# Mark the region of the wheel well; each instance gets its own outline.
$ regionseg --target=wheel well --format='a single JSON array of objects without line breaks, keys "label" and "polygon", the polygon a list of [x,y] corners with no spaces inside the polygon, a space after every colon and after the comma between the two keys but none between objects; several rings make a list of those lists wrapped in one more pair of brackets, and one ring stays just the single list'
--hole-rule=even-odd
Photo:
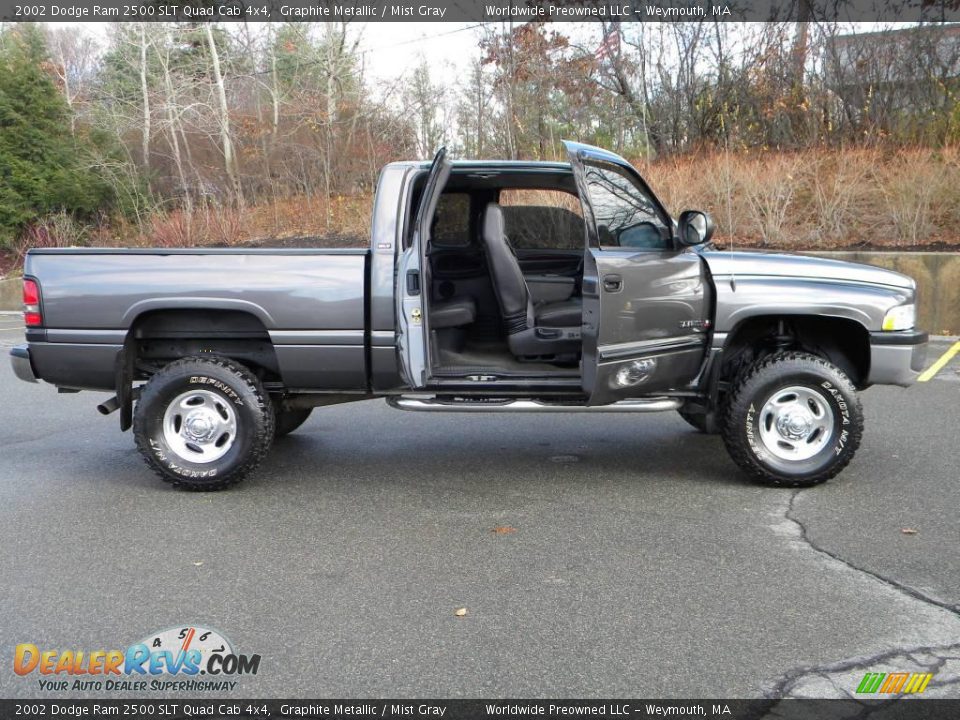
[{"label": "wheel well", "polygon": [[869,334],[865,327],[857,321],[844,318],[809,315],[755,316],[741,322],[728,337],[723,352],[720,370],[720,383],[732,381],[744,367],[773,352],[781,350],[801,350],[821,356],[842,370],[859,390],[864,387],[869,373]]},{"label": "wheel well", "polygon": [[128,340],[135,348],[135,379],[146,379],[165,364],[182,357],[208,354],[228,357],[248,367],[262,380],[280,380],[280,373],[275,350],[267,330],[259,318],[250,313],[234,310],[169,309],[146,312],[136,318],[130,329]]}]

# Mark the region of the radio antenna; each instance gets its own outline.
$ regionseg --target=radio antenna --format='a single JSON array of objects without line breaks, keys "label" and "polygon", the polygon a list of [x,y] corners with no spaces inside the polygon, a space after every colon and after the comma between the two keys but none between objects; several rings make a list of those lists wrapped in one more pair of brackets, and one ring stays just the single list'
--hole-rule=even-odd
[{"label": "radio antenna", "polygon": [[[724,133],[724,143],[723,147],[724,161],[724,180],[726,184],[726,199],[727,231],[729,235],[729,250],[732,255],[734,249],[734,239],[732,213],[732,186],[733,182],[732,173],[732,168],[730,159],[729,134],[725,126],[725,117],[721,113],[721,127]],[[730,285],[732,290],[736,290],[735,272],[731,263]]]}]

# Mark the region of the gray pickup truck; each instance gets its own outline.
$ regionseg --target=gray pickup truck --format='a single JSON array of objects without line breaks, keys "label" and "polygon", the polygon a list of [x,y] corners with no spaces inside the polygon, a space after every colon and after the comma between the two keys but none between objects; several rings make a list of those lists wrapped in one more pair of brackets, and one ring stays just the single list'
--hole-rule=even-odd
[{"label": "gray pickup truck", "polygon": [[37,249],[27,255],[24,277],[26,344],[12,349],[13,370],[26,381],[44,380],[67,392],[89,389],[116,393],[98,408],[104,414],[119,410],[121,430],[133,429],[139,451],[160,477],[183,489],[215,490],[237,483],[261,462],[276,437],[290,432],[304,422],[314,407],[381,397],[398,410],[455,412],[676,412],[701,432],[720,432],[732,458],[750,477],[765,484],[798,487],[824,482],[848,464],[860,443],[864,418],[857,392],[875,384],[909,385],[922,366],[928,335],[915,329],[915,281],[879,268],[809,257],[720,250],[711,245],[712,221],[704,211],[685,211],[675,221],[627,160],[601,149],[568,141],[569,163],[476,161],[451,163],[442,149],[432,162],[397,162],[383,168],[376,192],[369,249]]}]

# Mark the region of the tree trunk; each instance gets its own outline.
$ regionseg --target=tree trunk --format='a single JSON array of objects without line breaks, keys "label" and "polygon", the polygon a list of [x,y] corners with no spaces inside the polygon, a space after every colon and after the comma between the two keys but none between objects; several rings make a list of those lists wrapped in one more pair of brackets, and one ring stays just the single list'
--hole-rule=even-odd
[{"label": "tree trunk", "polygon": [[162,58],[166,110],[170,143],[180,183],[189,224],[192,220],[192,196],[188,186],[178,134],[179,119],[175,107],[176,99],[170,74],[168,60],[167,58]]},{"label": "tree trunk", "polygon": [[150,160],[149,151],[151,136],[151,117],[147,76],[147,45],[145,23],[140,23],[140,77],[143,111],[142,146],[141,145],[144,166],[147,172],[149,190],[149,180]]},{"label": "tree trunk", "polygon": [[210,23],[205,23],[204,26],[209,50],[211,55],[212,69],[218,97],[220,116],[220,131],[225,170],[227,174],[234,200],[237,205],[243,206],[243,197],[239,179],[236,157],[234,151],[230,127],[228,108],[223,77],[220,65],[219,57]]},{"label": "tree trunk", "polygon": [[56,34],[55,39],[59,62],[58,75],[63,84],[63,92],[69,111],[70,132],[72,136],[75,135],[76,125],[76,114],[73,102],[73,95],[70,82],[70,75],[66,53],[64,50],[64,40],[61,34]]}]

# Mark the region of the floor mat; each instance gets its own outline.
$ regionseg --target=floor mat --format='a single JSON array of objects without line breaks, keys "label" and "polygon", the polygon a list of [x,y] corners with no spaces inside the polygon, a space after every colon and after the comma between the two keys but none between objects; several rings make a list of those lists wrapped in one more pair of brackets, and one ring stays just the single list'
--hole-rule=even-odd
[{"label": "floor mat", "polygon": [[482,346],[470,345],[458,353],[441,349],[438,366],[434,370],[433,375],[461,375],[469,373],[480,373],[501,374],[513,376],[548,375],[555,377],[580,377],[579,367],[564,367],[549,363],[531,362],[521,362],[500,346]]}]

